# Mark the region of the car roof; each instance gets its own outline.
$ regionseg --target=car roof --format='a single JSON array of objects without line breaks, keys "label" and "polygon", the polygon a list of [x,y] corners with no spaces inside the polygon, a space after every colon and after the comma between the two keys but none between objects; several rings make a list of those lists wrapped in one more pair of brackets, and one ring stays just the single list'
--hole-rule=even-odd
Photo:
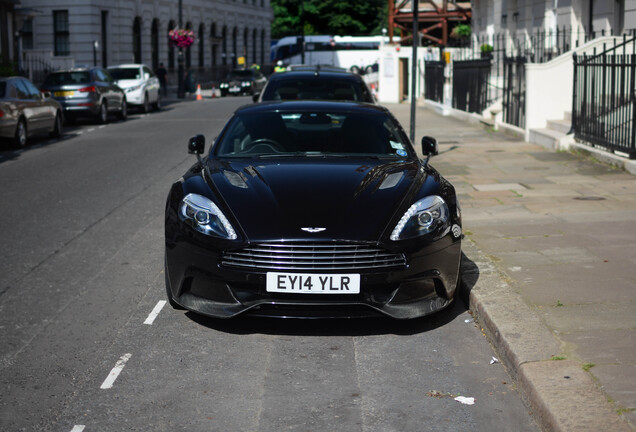
[{"label": "car roof", "polygon": [[383,113],[390,114],[390,112],[386,107],[370,103],[346,101],[308,100],[301,100],[299,101],[269,101],[246,105],[238,108],[235,112],[235,114],[249,113],[291,111],[305,110],[326,111],[332,111],[370,113]]},{"label": "car roof", "polygon": [[298,78],[310,78],[312,77],[324,79],[347,79],[357,81],[363,81],[360,76],[350,72],[342,71],[336,71],[332,69],[330,70],[295,70],[275,73],[268,79],[271,81]]},{"label": "car roof", "polygon": [[117,65],[113,65],[107,67],[109,68],[106,69],[119,68],[135,68],[144,67],[144,66],[148,67],[147,65],[143,64],[121,64]]}]

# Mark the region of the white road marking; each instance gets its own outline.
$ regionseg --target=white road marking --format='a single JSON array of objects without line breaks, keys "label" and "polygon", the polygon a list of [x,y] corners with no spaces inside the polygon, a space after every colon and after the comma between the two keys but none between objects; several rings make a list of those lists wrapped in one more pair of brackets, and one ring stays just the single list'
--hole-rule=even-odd
[{"label": "white road marking", "polygon": [[82,432],[84,430],[85,426],[86,425],[75,425],[71,431],[69,432]]},{"label": "white road marking", "polygon": [[162,300],[157,303],[157,304],[144,322],[144,324],[151,325],[152,325],[155,319],[158,315],[166,303],[166,300]]},{"label": "white road marking", "polygon": [[96,129],[94,128],[91,128],[87,129],[87,132],[92,132]]},{"label": "white road marking", "polygon": [[120,358],[113,369],[111,371],[106,379],[103,383],[100,388],[103,389],[111,389],[115,381],[123,369],[127,361],[131,358],[132,354],[128,353]]}]

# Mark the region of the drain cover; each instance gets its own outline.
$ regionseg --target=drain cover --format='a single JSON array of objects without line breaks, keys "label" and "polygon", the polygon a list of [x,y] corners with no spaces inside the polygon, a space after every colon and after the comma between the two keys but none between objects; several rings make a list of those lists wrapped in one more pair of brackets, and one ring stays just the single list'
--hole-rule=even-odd
[{"label": "drain cover", "polygon": [[581,197],[577,197],[573,198],[576,200],[587,201],[599,201],[607,199],[603,197],[593,196],[582,196]]}]

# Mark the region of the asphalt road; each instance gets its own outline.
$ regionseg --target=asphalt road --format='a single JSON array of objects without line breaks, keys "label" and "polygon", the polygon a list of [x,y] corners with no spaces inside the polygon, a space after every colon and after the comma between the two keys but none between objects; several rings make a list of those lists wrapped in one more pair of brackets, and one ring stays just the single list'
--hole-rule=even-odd
[{"label": "asphalt road", "polygon": [[[234,108],[251,100],[242,97],[174,103],[157,113],[130,116],[129,121],[97,126],[85,122],[68,129],[62,140],[38,139],[24,151],[0,150],[0,400],[0,431],[279,431],[526,431],[537,430],[501,363],[489,364],[495,353],[461,302],[431,317],[407,322],[386,320],[312,321],[250,319],[216,321],[173,309],[161,302],[165,300],[163,265],[163,214],[167,189],[195,160],[185,149],[188,137],[202,132],[211,143]],[[475,398],[472,406],[454,400],[458,396]]]}]

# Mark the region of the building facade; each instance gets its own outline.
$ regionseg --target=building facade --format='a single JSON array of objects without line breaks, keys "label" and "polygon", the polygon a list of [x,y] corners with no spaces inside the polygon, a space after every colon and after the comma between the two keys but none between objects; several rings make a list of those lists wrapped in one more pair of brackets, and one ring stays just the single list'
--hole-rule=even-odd
[{"label": "building facade", "polygon": [[578,33],[590,36],[613,35],[620,35],[628,31],[636,29],[636,0],[471,0],[473,16],[472,24],[473,34],[481,37],[506,32],[512,35],[531,34],[538,32],[555,33],[564,29],[568,32],[574,34]]},{"label": "building facade", "polygon": [[246,65],[269,63],[270,27],[274,15],[269,0],[25,0],[21,0],[20,7],[36,10],[38,14],[24,22],[20,36],[21,51],[25,57],[31,56],[48,57],[53,68],[74,65],[91,65],[106,66],[123,63],[146,63],[155,69],[161,62],[171,71],[177,69],[177,50],[168,44],[168,31],[175,28],[184,28],[194,31],[195,43],[185,50],[185,67],[211,71],[212,76],[216,72],[237,66],[242,57]]}]

